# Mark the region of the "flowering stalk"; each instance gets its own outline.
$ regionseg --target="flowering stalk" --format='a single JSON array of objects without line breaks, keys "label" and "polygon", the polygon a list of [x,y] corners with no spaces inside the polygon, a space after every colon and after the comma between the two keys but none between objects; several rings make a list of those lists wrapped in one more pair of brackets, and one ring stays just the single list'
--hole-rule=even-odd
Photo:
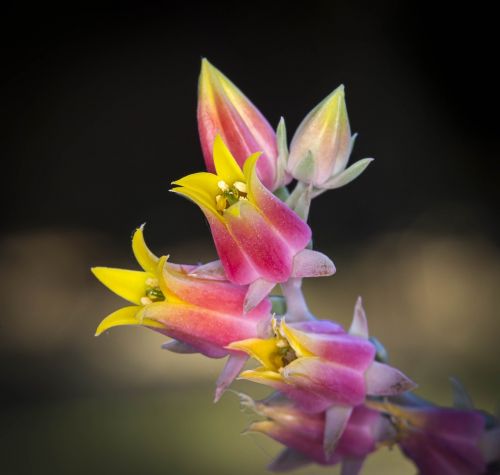
[{"label": "flowering stalk", "polygon": [[[262,402],[240,394],[241,401],[262,419],[251,424],[248,431],[265,433],[286,447],[269,469],[281,472],[313,462],[324,465],[342,464],[342,475],[358,475],[365,459],[379,447],[397,445],[418,468],[420,475],[494,475],[500,467],[500,425],[497,419],[473,408],[467,393],[455,382],[455,408],[438,407],[410,393],[416,383],[388,363],[387,351],[377,339],[369,337],[367,318],[360,298],[357,302],[349,331],[331,320],[316,318],[309,309],[301,287],[303,278],[334,275],[336,268],[329,257],[312,249],[312,231],[307,222],[311,201],[321,193],[347,184],[362,173],[372,159],[364,159],[346,167],[356,136],[351,134],[343,86],[336,89],[305,117],[288,146],[285,122],[281,118],[276,134],[259,110],[217,69],[203,59],[199,84],[198,125],[207,172],[193,173],[173,182],[173,191],[195,202],[208,220],[219,259],[203,265],[183,265],[171,263],[166,256],[156,257],[144,243],[143,226],[135,231],[132,241],[133,252],[142,271],[97,267],[91,270],[105,286],[131,303],[104,318],[97,328],[96,335],[116,326],[144,326],[171,338],[162,348],[179,353],[200,353],[209,358],[229,357],[216,383],[216,402],[236,377],[272,387],[276,392]],[[260,363],[260,367],[243,370],[250,356]],[[291,194],[287,187],[292,177],[298,181]],[[281,295],[268,295],[279,283]]]}]

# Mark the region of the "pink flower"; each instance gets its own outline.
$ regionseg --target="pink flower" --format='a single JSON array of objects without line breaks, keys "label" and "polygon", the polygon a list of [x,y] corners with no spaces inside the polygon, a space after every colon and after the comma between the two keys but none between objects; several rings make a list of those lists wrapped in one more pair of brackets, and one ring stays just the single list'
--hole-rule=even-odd
[{"label": "pink flower", "polygon": [[[232,82],[205,59],[203,59],[199,81],[198,112],[197,110],[199,132],[203,153],[207,168],[211,172],[215,171],[214,158],[212,152],[216,135],[221,136],[238,163],[241,167],[250,155],[257,152],[261,152],[262,156],[257,166],[257,173],[263,184],[269,189],[274,190],[290,181],[290,177],[284,177],[284,166],[279,159],[276,136],[275,132],[262,114]],[[282,170],[277,169],[281,166]]]},{"label": "pink flower", "polygon": [[279,324],[275,321],[274,328],[274,337],[266,339],[251,339],[235,342],[229,345],[230,349],[244,351],[259,361],[263,365],[255,370],[244,371],[239,377],[267,385],[281,392],[294,402],[300,410],[310,413],[318,413],[327,410],[327,422],[325,428],[325,450],[330,451],[342,433],[354,407],[363,404],[367,395],[374,396],[387,396],[396,395],[414,388],[415,384],[398,370],[390,366],[374,361],[375,348],[368,338],[368,330],[366,318],[360,299],[358,298],[351,327],[348,334],[338,325],[330,321],[310,321],[287,324],[283,318]]},{"label": "pink flower", "polygon": [[224,280],[207,280],[190,275],[197,267],[169,263],[166,256],[158,258],[145,245],[142,226],[134,234],[132,244],[135,257],[142,268],[140,271],[98,267],[91,269],[95,276],[111,290],[133,304],[115,311],[104,319],[97,328],[96,336],[110,328],[125,325],[144,326],[157,331],[175,340],[163,346],[167,349],[181,352],[196,351],[213,358],[230,357],[218,384],[217,398],[240,371],[247,357],[244,353],[226,349],[231,342],[244,338],[261,336],[266,334],[270,317],[271,303],[266,298],[250,312],[243,315],[243,302],[247,291],[246,287],[233,284]]},{"label": "pink flower", "polygon": [[323,443],[326,419],[325,413],[311,414],[303,412],[290,402],[272,399],[268,402],[254,402],[248,396],[240,395],[243,404],[249,407],[268,420],[253,422],[247,430],[265,434],[286,446],[279,456],[272,462],[269,468],[274,471],[284,471],[294,469],[306,464],[313,462],[323,465],[335,465],[342,462],[342,473],[348,475],[357,475],[361,469],[363,462],[368,455],[376,450],[378,444],[394,436],[392,428],[388,419],[382,416],[378,411],[370,409],[362,405],[356,407],[352,412],[335,449],[331,454],[325,453]]},{"label": "pink flower", "polygon": [[311,231],[308,225],[293,211],[265,187],[257,176],[256,167],[260,154],[256,153],[247,159],[242,170],[221,138],[215,137],[213,152],[216,174],[204,172],[192,174],[173,182],[175,186],[172,191],[186,196],[199,206],[209,222],[213,237],[225,274],[230,281],[242,285],[251,284],[244,308],[248,311],[270,292],[276,283],[286,282],[290,277],[301,277],[333,274],[335,270],[332,261],[322,254],[305,249],[311,238]]}]

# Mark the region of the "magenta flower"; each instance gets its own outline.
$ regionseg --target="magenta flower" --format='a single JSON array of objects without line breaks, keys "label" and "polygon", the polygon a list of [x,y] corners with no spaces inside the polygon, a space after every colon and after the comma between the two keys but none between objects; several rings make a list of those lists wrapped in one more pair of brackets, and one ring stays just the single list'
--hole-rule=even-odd
[{"label": "magenta flower", "polygon": [[123,325],[146,326],[174,339],[163,347],[173,351],[196,351],[212,358],[230,357],[218,384],[217,399],[240,371],[247,358],[244,353],[226,349],[231,342],[244,338],[262,336],[266,334],[270,317],[270,303],[266,298],[249,313],[243,314],[243,302],[247,291],[246,287],[233,284],[227,281],[202,279],[189,275],[197,266],[187,266],[169,263],[166,256],[158,258],[145,245],[142,227],[136,230],[132,242],[134,254],[143,270],[139,271],[99,267],[92,268],[92,272],[108,288],[133,304],[115,311],[103,320],[96,331],[96,336],[110,328]]},{"label": "magenta flower", "polygon": [[225,274],[230,281],[242,285],[252,284],[244,307],[248,311],[270,292],[276,283],[286,282],[290,277],[301,277],[334,274],[335,268],[330,259],[320,253],[304,249],[311,239],[311,231],[308,225],[293,211],[265,187],[257,176],[256,167],[260,154],[256,153],[248,158],[242,170],[220,137],[216,136],[213,152],[216,174],[204,172],[192,174],[173,182],[175,186],[172,191],[186,196],[199,206],[209,222],[213,237]]},{"label": "magenta flower", "polygon": [[487,436],[485,430],[485,417],[481,412],[474,410],[447,408],[427,405],[423,406],[406,407],[390,403],[372,403],[371,406],[378,407],[390,415],[397,429],[397,442],[405,455],[415,463],[421,475],[485,475],[488,460],[484,457],[481,448],[482,441]]},{"label": "magenta flower", "polygon": [[368,338],[367,318],[359,298],[355,308],[353,322],[348,334],[340,326],[330,321],[310,321],[288,324],[282,319],[280,323],[274,322],[274,337],[266,339],[251,339],[235,342],[229,345],[229,349],[245,351],[263,365],[255,370],[243,371],[240,378],[267,385],[281,392],[294,402],[300,410],[310,413],[318,413],[327,410],[327,422],[325,428],[325,450],[330,451],[342,433],[354,407],[363,404],[367,395],[374,396],[387,396],[396,395],[414,388],[415,384],[398,370],[390,366],[374,361],[375,348]]},{"label": "magenta flower", "polygon": [[264,185],[270,190],[274,190],[289,182],[291,178],[284,171],[285,165],[278,153],[276,134],[266,119],[241,91],[225,76],[205,59],[203,59],[199,81],[198,112],[198,126],[202,149],[207,168],[210,172],[214,172],[216,167],[214,163],[213,150],[214,142],[217,135],[221,136],[238,163],[242,167],[247,158],[254,153],[261,152],[262,156],[257,165],[257,174]]},{"label": "magenta flower", "polygon": [[270,464],[269,469],[275,471],[284,471],[294,469],[313,462],[323,465],[331,465],[342,464],[342,475],[357,475],[360,471],[366,457],[377,449],[378,445],[394,436],[392,427],[388,419],[375,410],[370,409],[362,405],[356,407],[351,414],[335,449],[331,454],[326,454],[323,445],[323,438],[325,430],[325,413],[311,414],[300,411],[292,402],[254,402],[248,396],[240,395],[242,402],[267,420],[252,423],[248,430],[265,434],[286,446],[279,456]]}]

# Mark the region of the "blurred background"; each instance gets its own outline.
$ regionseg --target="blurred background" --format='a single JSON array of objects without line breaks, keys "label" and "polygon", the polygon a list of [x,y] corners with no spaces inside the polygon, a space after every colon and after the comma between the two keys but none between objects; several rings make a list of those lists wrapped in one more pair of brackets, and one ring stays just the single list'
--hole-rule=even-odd
[{"label": "blurred background", "polygon": [[[162,337],[142,329],[119,328],[96,339],[92,336],[100,320],[123,303],[90,276],[90,265],[136,267],[129,248],[131,232],[146,221],[146,238],[157,254],[170,253],[174,262],[193,263],[215,257],[207,225],[197,207],[168,192],[170,181],[203,168],[195,120],[197,79],[201,56],[206,56],[249,96],[274,126],[284,114],[290,135],[306,113],[340,83],[345,84],[352,130],[359,133],[352,161],[369,156],[377,158],[359,180],[315,200],[310,219],[317,248],[331,255],[337,266],[337,276],[304,283],[311,307],[318,315],[349,324],[356,295],[363,295],[372,332],[387,345],[393,363],[419,382],[418,394],[446,405],[451,401],[448,378],[451,374],[465,382],[478,406],[493,411],[500,399],[498,284],[500,276],[500,231],[497,208],[499,178],[497,84],[491,72],[494,29],[481,5],[446,11],[405,2],[319,2],[296,6],[271,2],[228,7],[221,4],[128,3],[114,9],[74,8],[62,16],[45,5],[39,12],[11,4],[1,15],[1,77],[2,231],[0,239],[0,355],[1,377],[0,470],[2,474],[198,474],[262,474],[279,447],[262,436],[240,435],[252,418],[240,412],[235,396],[228,394],[214,407],[212,400],[214,381],[224,362],[171,354],[160,349]],[[370,459],[364,474],[414,474],[415,470],[397,452],[384,449]],[[258,397],[266,392],[243,382],[234,386]],[[338,469],[311,467],[297,473],[338,473]]]}]

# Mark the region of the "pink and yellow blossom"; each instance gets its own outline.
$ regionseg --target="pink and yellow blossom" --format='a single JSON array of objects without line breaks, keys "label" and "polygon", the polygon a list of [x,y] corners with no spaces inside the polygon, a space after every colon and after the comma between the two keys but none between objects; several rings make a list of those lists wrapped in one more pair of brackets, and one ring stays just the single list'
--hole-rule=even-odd
[{"label": "pink and yellow blossom", "polygon": [[365,314],[359,299],[355,309],[354,319],[348,334],[341,326],[327,320],[307,321],[289,324],[283,319],[279,322],[273,321],[274,336],[267,339],[255,338],[231,343],[228,348],[246,352],[262,364],[259,368],[242,372],[240,378],[267,385],[281,392],[294,402],[300,410],[310,413],[319,413],[327,410],[327,423],[325,427],[325,450],[330,452],[343,431],[353,408],[364,403],[367,395],[374,396],[388,396],[400,394],[415,387],[414,383],[398,370],[390,366],[375,361],[375,348],[368,339],[368,331]]},{"label": "pink and yellow blossom", "polygon": [[[251,290],[256,290],[260,298],[264,297],[276,283],[281,283],[296,275],[304,276],[304,268],[309,275],[331,275],[335,269],[332,262],[325,256],[319,253],[305,249],[311,238],[311,231],[308,225],[293,211],[264,186],[257,175],[256,168],[261,153],[252,154],[246,161],[242,170],[220,136],[216,136],[214,143],[213,154],[216,173],[203,172],[192,174],[173,182],[175,186],[172,191],[187,197],[200,207],[207,218],[222,266],[228,279],[233,282],[241,285],[254,284]],[[298,266],[294,264],[294,259],[302,254],[315,256],[313,269],[308,263],[312,260],[297,259]],[[259,299],[252,302],[252,306],[258,303]]]},{"label": "pink and yellow blossom", "polygon": [[[134,234],[132,241],[133,252],[143,270],[139,271],[101,267],[93,267],[92,272],[108,288],[132,304],[116,311],[105,318],[97,328],[96,336],[110,328],[123,325],[144,326],[155,330],[209,357],[220,358],[229,355],[242,364],[238,367],[234,367],[234,360],[229,363],[232,379],[236,376],[243,365],[247,355],[227,348],[230,343],[240,339],[266,334],[270,317],[271,304],[266,298],[250,312],[245,315],[242,310],[247,288],[231,283],[226,280],[211,280],[203,279],[190,275],[197,267],[169,263],[166,256],[159,258],[150,251],[144,241],[142,226]],[[167,344],[167,348],[175,350],[176,346]],[[231,381],[223,380],[224,388]]]}]

